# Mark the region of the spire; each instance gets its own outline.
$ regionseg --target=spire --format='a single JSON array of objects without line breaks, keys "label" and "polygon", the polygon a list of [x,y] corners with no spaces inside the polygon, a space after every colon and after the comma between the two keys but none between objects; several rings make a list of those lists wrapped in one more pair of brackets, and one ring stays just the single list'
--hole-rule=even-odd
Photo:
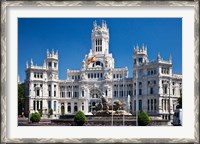
[{"label": "spire", "polygon": [[142,49],[144,52],[145,49],[144,42],[142,45]]},{"label": "spire", "polygon": [[139,49],[139,45],[137,43],[136,48],[138,51]]},{"label": "spire", "polygon": [[95,29],[97,26],[96,19],[93,23],[93,28]]},{"label": "spire", "polygon": [[49,57],[49,50],[47,48],[47,57]]},{"label": "spire", "polygon": [[30,67],[31,66],[33,66],[33,61],[31,57]]},{"label": "spire", "polygon": [[28,67],[28,61],[26,61],[26,70]]},{"label": "spire", "polygon": [[56,50],[56,55],[58,58],[58,50]]},{"label": "spire", "polygon": [[46,61],[44,59],[43,67],[46,67]]},{"label": "spire", "polygon": [[172,61],[172,56],[170,52],[169,60],[170,64]]},{"label": "spire", "polygon": [[104,21],[103,19],[102,22],[102,28],[105,26]]},{"label": "spire", "polygon": [[54,49],[52,49],[52,57],[54,54]]},{"label": "spire", "polygon": [[157,60],[160,60],[161,59],[160,52],[158,52]]}]

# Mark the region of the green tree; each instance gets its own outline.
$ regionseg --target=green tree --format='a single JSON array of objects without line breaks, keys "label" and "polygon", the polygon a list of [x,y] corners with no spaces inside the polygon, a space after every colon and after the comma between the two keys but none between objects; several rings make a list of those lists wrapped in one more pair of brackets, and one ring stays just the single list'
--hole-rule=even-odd
[{"label": "green tree", "polygon": [[87,119],[83,112],[79,111],[80,112],[77,112],[74,118],[74,122],[79,126],[83,126],[84,124],[87,120]]},{"label": "green tree", "polygon": [[20,84],[18,84],[18,115],[22,114],[22,111],[24,111],[25,103],[25,98],[24,87],[24,83]]},{"label": "green tree", "polygon": [[53,115],[53,109],[49,109],[49,115]]},{"label": "green tree", "polygon": [[40,114],[36,112],[34,113],[32,113],[30,119],[32,122],[39,122],[41,119]]},{"label": "green tree", "polygon": [[146,113],[142,111],[141,111],[138,116],[138,122],[139,126],[145,126],[149,124],[150,123],[150,119],[147,113]]}]

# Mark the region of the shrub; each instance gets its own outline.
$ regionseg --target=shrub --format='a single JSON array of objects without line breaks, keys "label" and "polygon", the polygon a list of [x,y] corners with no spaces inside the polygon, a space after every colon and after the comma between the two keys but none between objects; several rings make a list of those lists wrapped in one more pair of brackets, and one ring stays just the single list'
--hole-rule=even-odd
[{"label": "shrub", "polygon": [[146,114],[148,113],[146,113],[142,111],[142,112],[139,113],[138,118],[138,125],[141,126],[145,126],[149,124],[150,123],[150,119],[148,115]]},{"label": "shrub", "polygon": [[42,113],[42,109],[37,110],[39,111],[40,117],[42,117],[43,111]]},{"label": "shrub", "polygon": [[49,109],[49,115],[53,115],[53,109]]},{"label": "shrub", "polygon": [[40,114],[36,112],[34,113],[32,113],[30,119],[32,122],[39,122],[41,119]]},{"label": "shrub", "polygon": [[77,112],[74,118],[74,122],[79,126],[83,126],[87,119],[83,112],[79,111],[80,112]]}]

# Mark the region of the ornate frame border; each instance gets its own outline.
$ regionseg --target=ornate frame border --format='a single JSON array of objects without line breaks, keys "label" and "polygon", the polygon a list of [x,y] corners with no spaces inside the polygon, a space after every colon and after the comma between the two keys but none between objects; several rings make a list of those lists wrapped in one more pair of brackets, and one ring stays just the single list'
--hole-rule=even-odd
[{"label": "ornate frame border", "polygon": [[[4,0],[1,3],[1,50],[0,48],[1,53],[0,58],[1,56],[1,76],[0,74],[1,80],[1,88],[0,86],[1,98],[0,104],[1,112],[1,143],[25,143],[29,142],[34,143],[92,143],[119,143],[117,142],[124,143],[192,143],[199,143],[199,60],[199,4],[199,0],[173,1],[58,1],[17,1],[8,1]],[[72,138],[58,139],[47,138],[41,139],[30,139],[20,138],[13,139],[7,138],[6,133],[7,129],[6,128],[6,74],[6,15],[6,7],[18,6],[45,6],[43,7],[49,6],[94,6],[92,7],[104,6],[108,7],[113,6],[123,6],[127,7],[134,6],[179,6],[177,7],[186,6],[190,6],[194,7],[195,13],[194,17],[195,21],[194,25],[195,27],[194,32],[195,30],[195,51],[194,49],[195,57],[195,64],[194,69],[195,73],[194,76],[195,80],[194,82],[195,88],[194,86],[195,94],[195,103],[194,101],[195,107],[194,111],[195,117],[195,124],[194,139],[177,139],[167,138],[163,139],[143,138],[129,138],[121,139],[117,138],[113,139],[102,138],[100,139],[96,138],[92,138],[70,139]]]}]

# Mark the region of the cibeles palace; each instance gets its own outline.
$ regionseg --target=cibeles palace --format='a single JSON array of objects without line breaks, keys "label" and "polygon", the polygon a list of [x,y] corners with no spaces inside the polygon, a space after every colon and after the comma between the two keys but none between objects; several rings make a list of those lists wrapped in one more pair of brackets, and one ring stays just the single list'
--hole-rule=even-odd
[{"label": "cibeles palace", "polygon": [[[138,111],[142,110],[146,112],[151,116],[156,116],[162,119],[168,119],[169,114],[173,114],[177,104],[177,100],[182,94],[182,75],[173,74],[172,69],[172,58],[170,55],[168,60],[163,60],[159,53],[155,61],[149,61],[148,56],[147,49],[144,45],[139,47],[137,44],[133,50],[133,54],[126,55],[131,58],[133,63],[133,77],[128,77],[128,68],[115,68],[115,62],[113,57],[109,50],[109,30],[106,23],[103,21],[101,27],[94,21],[91,37],[91,41],[92,47],[89,52],[82,61],[82,67],[78,70],[66,70],[67,76],[67,80],[59,80],[58,74],[59,60],[58,52],[50,51],[47,50],[46,58],[42,66],[35,66],[32,60],[26,64],[26,74],[25,87],[27,104],[26,109],[32,113],[41,109],[45,118],[48,114],[50,109],[53,109],[53,117],[58,119],[62,111],[65,114],[74,114],[78,111],[82,111],[86,114],[91,113],[95,110],[95,105],[101,101],[102,96],[105,96],[113,102],[118,100],[126,104],[126,111],[135,114],[136,112],[136,105],[138,105]],[[130,97],[130,101],[127,101],[128,97]]]}]

